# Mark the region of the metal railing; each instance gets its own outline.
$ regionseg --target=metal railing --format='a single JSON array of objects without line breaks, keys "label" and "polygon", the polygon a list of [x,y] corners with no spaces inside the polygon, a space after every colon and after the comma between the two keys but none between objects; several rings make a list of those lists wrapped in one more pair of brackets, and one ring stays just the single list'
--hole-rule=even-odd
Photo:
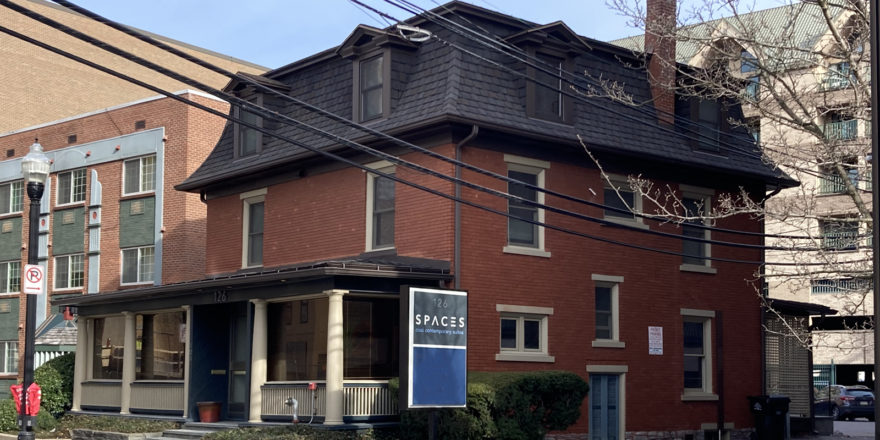
[{"label": "metal railing", "polygon": [[849,121],[834,122],[825,124],[823,130],[826,141],[842,141],[853,140],[858,137],[858,120],[847,120]]},{"label": "metal railing", "polygon": [[852,250],[857,249],[859,242],[859,233],[857,228],[853,229],[837,229],[823,234],[823,245],[828,250]]},{"label": "metal railing", "polygon": [[[841,194],[846,192],[846,188],[844,180],[839,176],[830,171],[826,171],[828,174],[820,178],[819,194]],[[857,182],[852,182],[858,187]]]},{"label": "metal railing", "polygon": [[819,86],[821,91],[827,91],[838,90],[847,88],[856,83],[856,77],[851,73],[831,70],[827,72],[819,75]]},{"label": "metal railing", "polygon": [[750,101],[758,101],[760,92],[760,82],[749,81],[743,90],[742,95],[745,100]]}]

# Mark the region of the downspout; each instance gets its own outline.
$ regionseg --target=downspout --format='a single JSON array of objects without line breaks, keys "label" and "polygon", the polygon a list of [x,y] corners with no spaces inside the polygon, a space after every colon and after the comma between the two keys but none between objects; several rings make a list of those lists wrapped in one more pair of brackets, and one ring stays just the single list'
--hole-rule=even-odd
[{"label": "downspout", "polygon": [[205,204],[207,204],[206,193],[206,192],[207,191],[204,190],[200,191],[200,201]]},{"label": "downspout", "polygon": [[[459,290],[461,287],[461,203],[458,201],[461,197],[461,187],[460,183],[456,182],[455,187],[454,224],[454,289]],[[471,133],[457,144],[455,148],[455,160],[461,163],[461,149],[466,143],[471,141],[476,138],[479,132],[479,127],[473,124]],[[456,163],[455,170],[455,177],[461,180],[461,166]]]}]

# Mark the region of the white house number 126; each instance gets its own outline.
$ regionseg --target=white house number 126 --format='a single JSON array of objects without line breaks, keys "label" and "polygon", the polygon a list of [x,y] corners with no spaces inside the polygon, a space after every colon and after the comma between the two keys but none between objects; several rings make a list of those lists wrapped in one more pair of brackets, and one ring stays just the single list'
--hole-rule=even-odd
[{"label": "white house number 126", "polygon": [[447,308],[448,304],[446,300],[444,299],[437,298],[433,300],[435,306],[439,308]]}]

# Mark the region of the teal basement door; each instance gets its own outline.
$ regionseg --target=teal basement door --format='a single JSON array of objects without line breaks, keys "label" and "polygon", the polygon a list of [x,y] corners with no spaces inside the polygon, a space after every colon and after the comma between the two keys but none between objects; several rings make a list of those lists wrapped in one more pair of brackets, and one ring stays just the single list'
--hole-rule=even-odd
[{"label": "teal basement door", "polygon": [[619,392],[619,375],[604,375],[590,374],[590,440],[619,440],[620,429],[619,404],[620,399]]}]

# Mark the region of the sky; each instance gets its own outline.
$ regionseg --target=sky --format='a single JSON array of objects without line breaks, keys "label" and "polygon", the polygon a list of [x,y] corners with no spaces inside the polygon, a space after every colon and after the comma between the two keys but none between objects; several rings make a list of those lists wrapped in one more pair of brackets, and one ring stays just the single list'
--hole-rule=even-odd
[{"label": "sky", "polygon": [[[379,26],[378,17],[367,13],[347,0],[154,0],[144,2],[110,0],[74,0],[77,4],[116,21],[174,39],[271,68],[276,68],[340,44],[359,23]],[[474,4],[541,24],[562,20],[580,35],[607,41],[642,32],[629,26],[626,18],[606,5],[604,0],[467,0]],[[779,6],[791,0],[734,0],[742,3],[741,10],[764,9]],[[361,1],[400,19],[409,18],[406,13],[380,0]],[[425,8],[435,7],[440,0],[409,0]],[[684,11],[705,0],[680,0]]]}]

